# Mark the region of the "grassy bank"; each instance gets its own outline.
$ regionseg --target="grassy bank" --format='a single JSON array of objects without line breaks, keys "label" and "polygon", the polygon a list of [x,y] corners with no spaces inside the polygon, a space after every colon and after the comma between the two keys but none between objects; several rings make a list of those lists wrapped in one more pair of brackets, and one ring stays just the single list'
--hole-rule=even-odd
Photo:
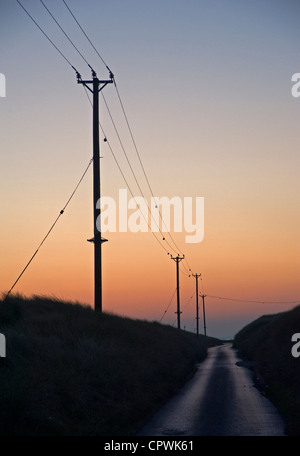
[{"label": "grassy bank", "polygon": [[6,336],[6,358],[0,358],[0,435],[125,435],[132,432],[158,407],[172,394],[176,391],[193,371],[195,362],[205,359],[207,347],[221,342],[211,338],[197,337],[190,333],[156,323],[130,319],[108,314],[99,314],[85,306],[39,297],[28,299],[16,296],[0,302],[0,332]]},{"label": "grassy bank", "polygon": [[293,333],[300,333],[300,306],[290,311],[272,315],[263,316],[246,326],[235,336],[234,345],[238,350],[240,356],[249,360],[253,361],[255,372],[259,374],[266,385],[265,392],[277,407],[285,419],[287,424],[286,431],[288,435],[300,435],[300,358],[294,358],[291,353],[291,349],[294,344],[291,340]]}]

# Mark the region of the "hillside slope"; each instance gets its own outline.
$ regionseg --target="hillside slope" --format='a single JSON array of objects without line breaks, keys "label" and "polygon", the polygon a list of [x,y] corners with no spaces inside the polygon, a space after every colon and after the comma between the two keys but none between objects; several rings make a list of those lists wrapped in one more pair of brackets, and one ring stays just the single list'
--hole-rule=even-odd
[{"label": "hillside slope", "polygon": [[254,321],[242,329],[235,337],[233,346],[237,348],[240,356],[253,362],[255,373],[262,377],[265,386],[264,391],[267,395],[274,403],[285,418],[287,423],[286,433],[290,435],[300,435],[300,358],[293,357],[291,352],[292,346],[296,343],[291,341],[293,334],[300,333],[300,305],[293,310],[273,315],[265,315]]},{"label": "hillside slope", "polygon": [[219,344],[218,340],[195,335],[153,322],[139,321],[107,314],[95,313],[91,308],[41,297],[29,299],[16,296],[0,302],[0,332],[6,336],[6,358],[0,358],[0,435],[125,435],[131,432],[151,413],[176,391],[193,371],[195,362],[205,358],[207,346]]}]

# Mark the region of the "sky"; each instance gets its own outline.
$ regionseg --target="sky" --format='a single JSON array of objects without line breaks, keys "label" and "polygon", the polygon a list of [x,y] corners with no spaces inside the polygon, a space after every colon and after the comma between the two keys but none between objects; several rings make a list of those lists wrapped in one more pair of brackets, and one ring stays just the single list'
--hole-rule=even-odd
[{"label": "sky", "polygon": [[[207,334],[230,339],[245,325],[262,315],[292,309],[300,300],[299,125],[300,99],[292,96],[292,75],[300,72],[299,2],[295,0],[123,0],[65,0],[114,76],[142,162],[155,197],[204,197],[204,240],[198,243],[185,243],[185,233],[170,232],[185,258],[180,265],[181,328],[194,332],[196,302],[194,273],[201,274],[199,289],[205,297]],[[70,196],[92,157],[92,110],[82,86],[77,84],[75,72],[26,14],[17,1],[0,0],[0,71],[6,79],[6,96],[0,99],[0,293],[9,290],[35,251]],[[160,237],[160,244],[151,233],[109,232],[103,245],[103,310],[130,317],[176,325],[176,274],[176,266],[167,253],[176,254]],[[93,305],[93,246],[86,241],[93,236],[92,172],[91,166],[75,195],[49,237],[13,290],[28,296],[40,294]],[[141,195],[127,162],[110,118],[110,112],[144,196],[149,199],[151,195],[130,136],[114,85],[108,85],[103,91],[109,112],[100,94],[100,122],[107,138],[100,131],[101,193],[118,201],[119,190],[128,188],[110,150],[108,142],[135,197]],[[38,0],[21,0],[22,4],[84,79],[91,79],[91,70]],[[43,1],[101,80],[109,77],[107,69],[87,40],[61,0]],[[203,314],[200,306],[200,332],[203,332]]]}]

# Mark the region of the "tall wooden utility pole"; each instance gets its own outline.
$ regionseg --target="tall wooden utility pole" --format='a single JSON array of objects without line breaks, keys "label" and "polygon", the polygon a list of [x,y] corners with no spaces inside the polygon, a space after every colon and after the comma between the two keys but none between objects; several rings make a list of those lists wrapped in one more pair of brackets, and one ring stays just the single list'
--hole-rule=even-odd
[{"label": "tall wooden utility pole", "polygon": [[204,334],[206,337],[206,325],[205,310],[205,296],[207,295],[202,294],[201,297],[202,297],[203,305],[203,314],[204,330]]},{"label": "tall wooden utility pole", "polygon": [[197,273],[195,274],[191,274],[194,276],[196,280],[196,330],[197,338],[199,335],[199,313],[198,296],[198,278],[202,275]]},{"label": "tall wooden utility pole", "polygon": [[180,328],[180,313],[181,315],[180,306],[180,300],[179,281],[179,262],[184,259],[184,255],[183,257],[178,256],[180,255],[178,253],[177,257],[175,257],[171,256],[171,260],[172,258],[176,263],[176,269],[177,287],[177,312],[174,313],[177,313],[177,326],[179,330]]},{"label": "tall wooden utility pole", "polygon": [[[108,84],[113,82],[113,75],[110,71],[110,80],[99,80],[95,71],[92,68],[92,80],[82,80],[80,75],[77,71],[77,82],[84,85],[93,95],[93,202],[94,224],[94,236],[92,240],[94,244],[94,309],[98,311],[102,312],[102,250],[101,246],[104,241],[101,237],[100,205],[100,157],[99,134],[99,92]],[[97,226],[97,220],[99,216],[98,229]],[[93,88],[89,88],[91,84]]]}]

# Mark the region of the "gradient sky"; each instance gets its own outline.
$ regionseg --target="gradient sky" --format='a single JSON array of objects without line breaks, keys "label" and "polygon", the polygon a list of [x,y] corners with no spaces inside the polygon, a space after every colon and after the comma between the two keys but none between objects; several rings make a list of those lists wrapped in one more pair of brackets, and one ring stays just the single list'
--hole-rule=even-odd
[{"label": "gradient sky", "polygon": [[[262,301],[300,301],[300,229],[299,140],[300,98],[293,98],[291,76],[300,71],[300,3],[295,0],[109,0],[67,0],[68,4],[114,74],[143,162],[155,196],[203,196],[205,201],[205,238],[200,244],[184,244],[184,234],[174,233],[173,237],[184,253],[193,272],[202,273],[201,289],[208,295]],[[0,211],[0,292],[8,291],[65,204],[92,156],[92,111],[82,87],[78,85],[73,71],[32,22],[16,1],[0,0],[0,72],[6,76],[6,98],[0,98]],[[160,321],[176,287],[175,265],[150,233],[105,233],[110,242],[103,245],[103,310],[137,318]],[[91,168],[65,213],[14,290],[26,295],[43,294],[93,305],[93,247],[85,241],[92,236],[92,170]],[[229,301],[206,297],[207,332],[211,336],[231,337],[243,326],[261,315],[293,308],[293,304],[265,304]],[[38,0],[22,0],[23,4],[84,78],[90,78],[90,70],[70,44]],[[101,78],[108,78],[106,69],[77,26],[61,0],[44,1]],[[107,86],[104,93],[133,166],[146,196],[150,195],[127,129],[114,86]],[[117,197],[119,189],[127,187],[101,134],[102,195]],[[182,327],[195,331],[195,279],[187,277],[181,267],[181,287]],[[135,196],[140,195],[101,99],[100,118],[104,129]],[[176,302],[174,298],[162,323],[175,324]]]}]

